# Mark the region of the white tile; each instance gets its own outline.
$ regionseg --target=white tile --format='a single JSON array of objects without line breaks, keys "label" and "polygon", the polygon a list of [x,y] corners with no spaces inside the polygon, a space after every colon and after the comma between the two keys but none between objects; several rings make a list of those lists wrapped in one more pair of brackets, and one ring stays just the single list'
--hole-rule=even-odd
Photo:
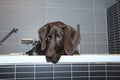
[{"label": "white tile", "polygon": [[108,47],[107,43],[105,44],[106,43],[102,44],[97,44],[96,47],[96,53],[99,54],[107,54],[108,52]]},{"label": "white tile", "polygon": [[32,45],[22,45],[24,44],[18,45],[6,44],[2,44],[4,45],[0,46],[0,53],[1,51],[0,55],[4,55],[2,54],[7,55],[9,55],[11,53],[25,53],[30,50],[32,49]]},{"label": "white tile", "polygon": [[100,43],[104,44],[105,43],[106,44],[108,39],[107,38],[107,33],[96,33],[96,43]]},{"label": "white tile", "polygon": [[51,7],[64,8],[87,8],[92,9],[93,7],[93,0],[47,0],[47,7]]},{"label": "white tile", "polygon": [[23,8],[13,7],[15,8],[7,7],[0,7],[0,23],[1,27],[0,31],[3,30],[1,31],[5,30],[3,31],[10,29],[7,27],[13,28],[11,27],[15,28],[16,27],[20,29],[20,31],[37,31],[40,27],[44,25],[46,21],[46,14],[45,14],[46,12],[45,8]]},{"label": "white tile", "polygon": [[107,32],[107,14],[105,10],[95,10],[95,22],[96,32]]},{"label": "white tile", "polygon": [[111,6],[116,3],[116,0],[94,0],[95,2],[95,8],[98,9],[106,9],[110,7]]},{"label": "white tile", "polygon": [[0,6],[11,6],[9,7],[13,6],[20,7],[18,6],[23,7],[45,7],[46,5],[46,0],[0,0]]},{"label": "white tile", "polygon": [[81,33],[81,39],[80,43],[85,44],[94,44],[95,42],[95,33]]},{"label": "white tile", "polygon": [[27,44],[19,44],[21,45],[16,45],[18,46],[17,51],[17,52],[21,53],[25,53],[32,49],[34,47],[30,44],[26,45]]},{"label": "white tile", "polygon": [[13,53],[17,52],[17,51],[16,47],[17,49],[16,45],[12,45],[4,44],[1,46],[0,47],[0,55],[3,54],[1,55],[5,54],[4,55],[11,53]]},{"label": "white tile", "polygon": [[95,54],[95,44],[80,44],[80,54]]},{"label": "white tile", "polygon": [[78,9],[62,9],[48,8],[47,15],[47,20],[48,22],[55,21],[62,21],[68,24],[73,26],[74,25],[80,24],[80,31],[83,32],[93,32],[94,30],[94,23],[93,18],[94,20],[93,11],[94,10],[90,10]]}]

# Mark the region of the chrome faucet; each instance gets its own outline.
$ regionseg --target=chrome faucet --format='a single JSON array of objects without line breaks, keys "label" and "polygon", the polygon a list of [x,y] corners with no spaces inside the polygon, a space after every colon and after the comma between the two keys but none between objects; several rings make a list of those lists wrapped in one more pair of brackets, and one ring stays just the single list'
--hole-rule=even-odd
[{"label": "chrome faucet", "polygon": [[17,33],[19,30],[17,28],[13,28],[7,35],[0,40],[0,45],[2,45],[13,33]]}]

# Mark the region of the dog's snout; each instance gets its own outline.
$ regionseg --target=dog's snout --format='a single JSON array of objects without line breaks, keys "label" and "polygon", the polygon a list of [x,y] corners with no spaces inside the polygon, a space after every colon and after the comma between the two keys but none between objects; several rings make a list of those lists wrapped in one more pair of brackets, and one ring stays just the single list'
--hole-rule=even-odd
[{"label": "dog's snout", "polygon": [[47,53],[47,55],[46,56],[50,58],[51,57],[52,57],[51,53]]},{"label": "dog's snout", "polygon": [[52,57],[53,53],[53,49],[51,48],[47,50],[46,55],[48,57]]}]

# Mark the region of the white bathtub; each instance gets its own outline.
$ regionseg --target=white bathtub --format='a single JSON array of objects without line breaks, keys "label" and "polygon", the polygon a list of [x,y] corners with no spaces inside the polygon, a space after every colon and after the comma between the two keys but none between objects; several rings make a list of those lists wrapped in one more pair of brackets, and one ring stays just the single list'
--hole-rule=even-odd
[{"label": "white bathtub", "polygon": [[[101,62],[99,63],[104,62],[102,63],[107,62],[120,62],[120,55],[78,55],[80,56],[76,55],[72,55],[74,56],[62,56],[58,63],[69,63],[76,62],[74,63],[82,62],[80,63],[84,62],[82,63],[89,62],[96,62],[98,63]],[[21,55],[23,56],[19,55],[9,56],[10,55],[5,56],[7,55],[3,55],[1,56],[0,57],[0,64],[13,63],[47,63],[45,57],[46,56],[29,56],[23,55],[25,56]]]}]

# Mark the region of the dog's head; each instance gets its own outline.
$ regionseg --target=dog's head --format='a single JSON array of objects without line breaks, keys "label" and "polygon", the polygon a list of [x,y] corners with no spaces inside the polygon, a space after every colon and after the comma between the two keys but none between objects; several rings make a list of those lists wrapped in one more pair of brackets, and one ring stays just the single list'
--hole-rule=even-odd
[{"label": "dog's head", "polygon": [[40,41],[41,43],[41,50],[46,50],[46,53],[45,53],[47,61],[49,62],[50,61],[54,63],[57,63],[59,60],[62,54],[66,54],[70,55],[73,54],[73,53],[78,45],[80,41],[80,36],[78,32],[73,28],[72,27],[67,25],[62,22],[58,22],[60,21],[56,22],[49,23],[45,25],[41,28],[40,29],[38,32]]}]

